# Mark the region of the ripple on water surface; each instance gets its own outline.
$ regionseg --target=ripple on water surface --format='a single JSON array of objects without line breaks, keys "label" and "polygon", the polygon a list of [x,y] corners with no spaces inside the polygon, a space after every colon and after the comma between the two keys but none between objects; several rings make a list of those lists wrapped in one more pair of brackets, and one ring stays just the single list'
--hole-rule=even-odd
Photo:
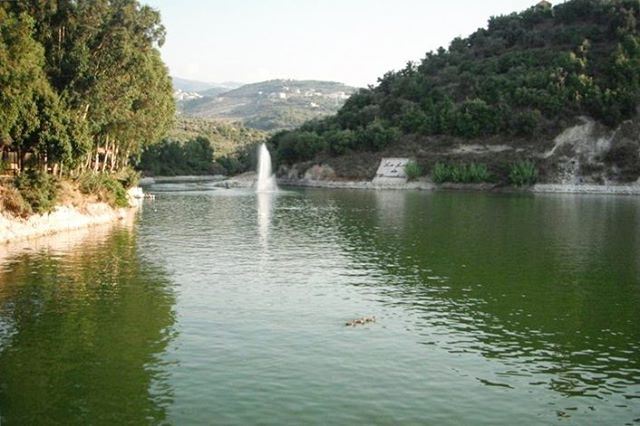
[{"label": "ripple on water surface", "polygon": [[[115,422],[224,423],[358,423],[511,424],[516,420],[527,423],[630,423],[639,418],[640,378],[640,205],[634,198],[305,190],[256,195],[248,191],[213,189],[204,184],[165,184],[154,187],[156,201],[145,204],[136,224],[91,234],[61,248],[37,247],[4,256],[0,288],[0,372],[0,417],[22,423],[48,418],[75,423],[98,418]],[[358,327],[345,327],[346,320],[374,315],[377,322]]]}]

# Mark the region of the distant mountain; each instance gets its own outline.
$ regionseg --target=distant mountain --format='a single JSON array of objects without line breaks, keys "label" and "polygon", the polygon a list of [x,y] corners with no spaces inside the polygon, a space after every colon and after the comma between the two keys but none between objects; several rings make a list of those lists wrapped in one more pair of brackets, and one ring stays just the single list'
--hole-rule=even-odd
[{"label": "distant mountain", "polygon": [[198,93],[210,90],[215,90],[219,89],[223,91],[231,90],[242,86],[242,83],[230,82],[214,83],[216,82],[204,82],[180,78],[172,75],[172,79],[174,90],[185,92],[194,92]]},{"label": "distant mountain", "polygon": [[324,81],[271,80],[258,83],[248,84],[232,90],[221,92],[214,88],[199,92],[199,96],[179,102],[178,107],[182,114],[186,116],[215,118],[242,122],[247,127],[264,130],[292,129],[308,120],[336,113],[350,95],[358,89],[341,83]]}]

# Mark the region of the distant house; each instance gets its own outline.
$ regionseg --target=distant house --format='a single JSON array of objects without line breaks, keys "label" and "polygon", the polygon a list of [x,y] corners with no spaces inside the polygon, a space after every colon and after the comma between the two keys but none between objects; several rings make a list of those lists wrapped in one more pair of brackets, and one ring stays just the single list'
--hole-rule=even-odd
[{"label": "distant house", "polygon": [[349,98],[349,97],[345,92],[341,91],[339,92],[331,93],[325,96],[328,98],[334,100],[345,100]]},{"label": "distant house", "polygon": [[538,10],[544,10],[551,9],[553,5],[550,2],[545,0],[542,0],[534,7]]}]

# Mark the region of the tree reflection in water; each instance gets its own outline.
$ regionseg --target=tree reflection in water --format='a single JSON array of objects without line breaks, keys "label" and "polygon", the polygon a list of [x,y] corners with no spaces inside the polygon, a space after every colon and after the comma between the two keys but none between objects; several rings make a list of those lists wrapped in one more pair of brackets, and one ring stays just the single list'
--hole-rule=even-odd
[{"label": "tree reflection in water", "polygon": [[124,422],[138,424],[162,421],[165,417],[165,408],[171,401],[172,391],[160,373],[163,353],[174,336],[174,299],[167,276],[163,271],[145,262],[138,256],[135,234],[130,227],[119,225],[97,227],[11,246],[1,253],[0,292],[0,416],[9,424],[31,424],[45,422],[65,424],[77,424],[94,422],[119,424]]},{"label": "tree reflection in water", "polygon": [[[413,310],[417,315],[411,325],[422,337],[425,344],[435,344],[453,354],[476,353],[487,359],[498,361],[502,367],[491,377],[477,379],[488,385],[525,385],[544,386],[563,395],[603,398],[623,392],[621,401],[640,398],[632,393],[640,374],[640,293],[640,267],[637,255],[640,251],[640,207],[635,200],[616,197],[504,195],[442,193],[430,194],[399,192],[330,193],[331,200],[339,209],[340,228],[346,239],[346,252],[355,257],[354,265],[369,268],[372,264],[385,275],[380,281],[379,294],[386,296],[386,303]],[[326,197],[327,193],[316,193],[315,197]]]}]

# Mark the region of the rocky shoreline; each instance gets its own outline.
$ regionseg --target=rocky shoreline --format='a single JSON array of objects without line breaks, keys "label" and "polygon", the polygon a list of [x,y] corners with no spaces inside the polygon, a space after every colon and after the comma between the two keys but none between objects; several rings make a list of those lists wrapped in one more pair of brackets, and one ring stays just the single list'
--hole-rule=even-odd
[{"label": "rocky shoreline", "polygon": [[437,185],[424,179],[412,182],[378,183],[371,181],[348,181],[295,179],[278,179],[278,184],[282,186],[339,189],[380,190],[411,190],[434,191],[446,190],[453,191],[485,191],[508,192],[554,193],[579,194],[624,195],[640,195],[640,183],[600,185],[588,184],[537,184],[531,187],[522,189],[510,187],[502,187],[491,184],[447,184]]},{"label": "rocky shoreline", "polygon": [[225,179],[225,176],[221,175],[181,175],[179,176],[165,176],[149,177],[145,177],[140,180],[139,184],[144,186],[151,185],[156,183],[179,182],[210,182],[221,181]]},{"label": "rocky shoreline", "polygon": [[622,184],[608,185],[578,184],[536,184],[531,189],[532,192],[541,193],[557,193],[580,194],[622,195],[640,195],[640,184],[636,183],[626,185]]},{"label": "rocky shoreline", "polygon": [[58,206],[52,213],[33,215],[26,219],[19,218],[0,212],[0,244],[6,244],[83,228],[123,220],[135,212],[136,208],[123,208],[115,209],[105,203],[91,203],[81,209],[71,206]]},{"label": "rocky shoreline", "polygon": [[4,245],[56,234],[114,222],[132,219],[143,198],[141,188],[135,187],[128,190],[129,207],[121,208],[115,208],[104,202],[88,202],[80,207],[72,204],[65,204],[57,206],[52,212],[44,214],[35,214],[26,218],[17,217],[0,210],[0,245]]},{"label": "rocky shoreline", "polygon": [[[619,195],[640,195],[640,182],[625,184],[606,184],[600,185],[592,184],[542,183],[526,188],[506,187],[488,183],[470,184],[458,184],[454,183],[436,184],[425,178],[410,182],[399,180],[380,180],[376,181],[350,180],[294,178],[277,178],[278,186],[285,187],[368,190],[409,190],[432,191],[479,191],[512,192],[547,193]],[[249,172],[225,179],[220,176],[192,176],[162,177],[140,183],[147,185],[152,183],[175,182],[215,181],[214,187],[227,189],[252,187],[257,177],[254,172]]]}]

